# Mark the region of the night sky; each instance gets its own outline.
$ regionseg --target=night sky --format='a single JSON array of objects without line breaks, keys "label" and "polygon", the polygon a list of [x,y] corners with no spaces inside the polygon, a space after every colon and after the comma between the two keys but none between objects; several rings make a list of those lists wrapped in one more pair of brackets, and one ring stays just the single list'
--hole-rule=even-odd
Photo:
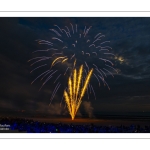
[{"label": "night sky", "polygon": [[[61,108],[60,104],[62,97],[62,92],[67,81],[66,79],[61,79],[62,88],[56,94],[55,98],[54,98],[50,107],[49,106],[50,98],[54,88],[54,84],[50,81],[39,91],[42,83],[39,79],[31,85],[31,83],[38,75],[47,69],[40,69],[31,73],[29,72],[33,69],[27,61],[35,56],[31,52],[48,47],[45,45],[39,45],[35,40],[39,39],[48,40],[50,41],[52,36],[55,34],[48,30],[54,28],[54,23],[63,28],[66,26],[70,27],[71,22],[73,25],[78,24],[78,30],[83,31],[85,26],[89,27],[92,26],[88,36],[94,37],[99,32],[105,35],[105,41],[111,41],[107,45],[112,47],[111,52],[117,56],[111,59],[114,64],[114,68],[118,70],[118,74],[114,73],[114,79],[111,75],[105,78],[111,90],[101,85],[99,89],[97,81],[93,76],[90,83],[93,85],[96,95],[96,101],[92,94],[88,100],[87,94],[83,99],[83,101],[77,115],[81,117],[85,115],[89,117],[96,117],[99,115],[134,115],[138,116],[141,115],[145,116],[150,115],[150,39],[150,18],[117,17],[83,18],[56,18],[41,18],[37,17],[38,18],[16,18],[0,18],[0,90],[0,115],[14,115],[35,116],[33,115],[62,116],[67,116],[68,112],[67,108],[64,108],[64,102]],[[88,63],[90,67],[94,63],[98,65],[101,61],[98,62],[94,57],[89,59]],[[85,44],[80,43],[78,48],[85,49]],[[57,68],[60,74],[64,66],[62,65]],[[80,55],[78,57],[79,61],[85,58]]]}]

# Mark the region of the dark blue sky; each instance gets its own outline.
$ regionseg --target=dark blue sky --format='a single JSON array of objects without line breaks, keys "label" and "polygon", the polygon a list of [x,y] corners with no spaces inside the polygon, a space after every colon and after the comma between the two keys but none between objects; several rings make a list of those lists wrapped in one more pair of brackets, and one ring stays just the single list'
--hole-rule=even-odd
[{"label": "dark blue sky", "polygon": [[[95,100],[92,94],[88,100],[87,94],[83,99],[78,115],[86,114],[90,117],[100,113],[109,115],[116,114],[122,115],[127,114],[148,115],[150,111],[150,43],[150,18],[127,17],[123,18],[115,17],[90,18],[86,17],[74,18],[59,17],[53,18],[38,18],[40,17],[32,18],[11,18],[0,18],[0,47],[1,45],[0,54],[0,86],[1,90],[0,95],[0,108],[1,114],[8,114],[17,112],[21,113],[20,110],[24,110],[23,113],[34,114],[62,115],[67,115],[67,109],[59,105],[66,82],[65,78],[61,79],[62,88],[56,94],[56,96],[53,101],[51,107],[48,107],[49,101],[54,88],[53,82],[48,82],[39,93],[39,89],[43,83],[38,80],[32,85],[30,83],[45,69],[36,71],[30,75],[30,71],[33,69],[27,61],[35,56],[31,53],[39,48],[43,49],[48,47],[44,45],[38,45],[35,40],[40,39],[51,41],[51,39],[55,34],[48,29],[56,28],[53,25],[56,24],[63,29],[67,25],[71,31],[70,23],[78,25],[78,31],[83,33],[85,27],[93,26],[89,31],[87,38],[92,39],[99,32],[106,36],[102,40],[111,42],[106,45],[112,48],[111,53],[115,54],[116,57],[112,57],[110,58],[114,64],[114,68],[118,70],[118,74],[115,73],[113,78],[109,76],[105,78],[110,87],[110,91],[105,86],[98,87],[97,81],[93,76],[90,83],[93,85],[97,99]],[[76,49],[78,62],[87,61],[89,66],[91,67],[93,63],[100,67],[102,62],[96,57],[90,57],[90,59],[80,54],[81,53],[81,49],[88,52],[88,47],[81,41]],[[69,45],[73,43],[76,37],[68,39],[64,35],[63,40]],[[56,67],[61,74],[68,64]],[[71,52],[65,51],[63,52],[70,56],[74,49]]]}]

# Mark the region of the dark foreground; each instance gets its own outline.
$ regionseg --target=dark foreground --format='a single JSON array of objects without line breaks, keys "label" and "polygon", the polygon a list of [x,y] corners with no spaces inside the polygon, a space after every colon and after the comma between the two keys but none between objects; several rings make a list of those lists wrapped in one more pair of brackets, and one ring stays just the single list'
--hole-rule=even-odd
[{"label": "dark foreground", "polygon": [[17,132],[24,133],[150,133],[150,128],[149,121],[143,121],[133,120],[110,120],[82,119],[76,119],[73,121],[70,119],[40,119],[36,118],[32,119],[28,119],[10,118],[1,118],[0,121],[0,133],[19,133]]}]

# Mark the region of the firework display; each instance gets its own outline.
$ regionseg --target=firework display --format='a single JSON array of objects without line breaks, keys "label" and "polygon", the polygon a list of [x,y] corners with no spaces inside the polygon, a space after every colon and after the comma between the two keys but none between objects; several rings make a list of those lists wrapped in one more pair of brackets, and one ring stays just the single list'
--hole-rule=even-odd
[{"label": "firework display", "polygon": [[[96,95],[92,83],[89,82],[91,75],[95,78],[99,86],[103,85],[108,87],[109,91],[111,89],[105,79],[108,75],[114,77],[113,73],[118,71],[113,67],[114,63],[110,60],[116,56],[111,52],[112,48],[106,45],[110,42],[102,39],[106,36],[101,33],[97,33],[94,37],[93,34],[90,36],[92,26],[88,27],[85,26],[82,31],[77,24],[71,24],[62,28],[57,25],[54,25],[54,29],[50,29],[51,33],[51,37],[50,40],[40,40],[42,39],[35,40],[39,43],[37,44],[46,46],[46,49],[42,49],[34,51],[33,54],[35,57],[27,61],[32,62],[30,66],[35,66],[31,72],[31,73],[42,68],[47,68],[33,80],[31,84],[33,84],[36,80],[40,78],[43,82],[39,90],[41,90],[44,85],[49,81],[53,81],[55,86],[52,94],[50,100],[50,105],[54,98],[56,93],[60,88],[62,86],[61,79],[66,78],[67,81],[69,77],[68,85],[69,91],[66,91],[67,87],[65,88],[65,92],[61,95],[66,97],[65,98],[70,114],[73,120],[79,106],[81,100],[86,90],[89,100],[89,93],[93,93],[96,100]],[[86,79],[82,90],[79,85],[83,84],[83,79]],[[80,65],[79,73],[77,73],[77,69]],[[69,102],[72,100],[78,102],[76,103]],[[94,58],[94,62],[90,60]],[[88,79],[84,77],[90,77]],[[61,70],[59,69],[61,65]],[[78,97],[80,94],[80,98]],[[70,103],[72,103],[70,107]]]}]

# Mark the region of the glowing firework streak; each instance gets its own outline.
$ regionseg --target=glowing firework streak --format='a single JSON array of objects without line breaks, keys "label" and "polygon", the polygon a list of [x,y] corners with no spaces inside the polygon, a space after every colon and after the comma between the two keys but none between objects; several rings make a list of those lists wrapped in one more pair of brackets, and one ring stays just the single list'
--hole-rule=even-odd
[{"label": "glowing firework streak", "polygon": [[64,76],[69,68],[68,66],[64,74]]},{"label": "glowing firework streak", "polygon": [[50,106],[53,99],[55,95],[61,84],[59,83],[58,83],[55,88],[51,97],[49,106]]},{"label": "glowing firework streak", "polygon": [[[76,80],[77,72],[75,68],[74,70],[73,83],[73,93],[76,93]],[[74,97],[73,97],[74,99],[76,98]],[[74,95],[75,97],[75,94]]]},{"label": "glowing firework streak", "polygon": [[57,40],[63,43],[63,41],[58,38],[54,37],[51,39]]},{"label": "glowing firework streak", "polygon": [[48,72],[50,70],[48,70],[46,71],[38,76],[38,77],[34,79],[36,80],[33,80],[31,84],[32,84],[40,77],[44,74]]},{"label": "glowing firework streak", "polygon": [[51,68],[55,62],[59,59],[66,58],[64,57],[59,57],[55,59],[52,63]]},{"label": "glowing firework streak", "polygon": [[96,96],[93,88],[91,84],[91,86],[92,90],[94,94],[95,99],[96,101]]},{"label": "glowing firework streak", "polygon": [[78,76],[77,85],[76,96],[76,100],[79,92],[81,82],[83,69],[83,65],[81,65]]},{"label": "glowing firework streak", "polygon": [[62,60],[62,64],[63,63],[68,60],[68,58],[64,58],[66,59]]},{"label": "glowing firework streak", "polygon": [[67,105],[69,112],[71,116],[72,120],[74,120],[76,114],[82,101],[81,101],[88,86],[88,84],[90,80],[93,70],[94,69],[91,69],[86,78],[84,84],[82,88],[79,87],[81,87],[81,83],[83,70],[83,65],[81,65],[79,71],[79,72],[78,74],[76,69],[73,70],[73,78],[69,77],[68,84],[68,93],[65,89],[64,91],[64,95],[65,101]]},{"label": "glowing firework streak", "polygon": [[61,73],[56,79],[54,82],[55,83],[61,75]]},{"label": "glowing firework streak", "polygon": [[59,36],[61,36],[56,30],[52,29],[49,29],[54,32]]},{"label": "glowing firework streak", "polygon": [[46,52],[52,50],[57,50],[59,49],[51,48],[52,49],[42,50],[37,50],[31,53],[41,52],[46,51]]},{"label": "glowing firework streak", "polygon": [[73,25],[70,23],[72,27],[73,35],[74,33]]},{"label": "glowing firework streak", "polygon": [[42,67],[47,65],[48,64],[43,64],[45,65],[42,65],[38,67],[37,67],[30,72],[31,73],[35,70]]},{"label": "glowing firework streak", "polygon": [[33,64],[29,65],[32,66],[37,63],[43,60],[46,60],[52,58],[50,57],[46,57],[41,59],[37,61],[36,60]]},{"label": "glowing firework streak", "polygon": [[97,76],[94,74],[95,77],[98,81],[100,87],[100,82]]},{"label": "glowing firework streak", "polygon": [[109,71],[107,69],[103,68],[105,70],[111,75],[112,75],[113,79],[114,78],[113,74]]},{"label": "glowing firework streak", "polygon": [[56,26],[62,33],[62,31],[58,25],[53,25]]},{"label": "glowing firework streak", "polygon": [[63,53],[55,53],[51,56],[62,54]]},{"label": "glowing firework streak", "polygon": [[40,79],[43,80],[43,78],[51,72],[54,70],[52,70],[50,71],[49,69],[49,72],[44,75],[44,76]]}]

